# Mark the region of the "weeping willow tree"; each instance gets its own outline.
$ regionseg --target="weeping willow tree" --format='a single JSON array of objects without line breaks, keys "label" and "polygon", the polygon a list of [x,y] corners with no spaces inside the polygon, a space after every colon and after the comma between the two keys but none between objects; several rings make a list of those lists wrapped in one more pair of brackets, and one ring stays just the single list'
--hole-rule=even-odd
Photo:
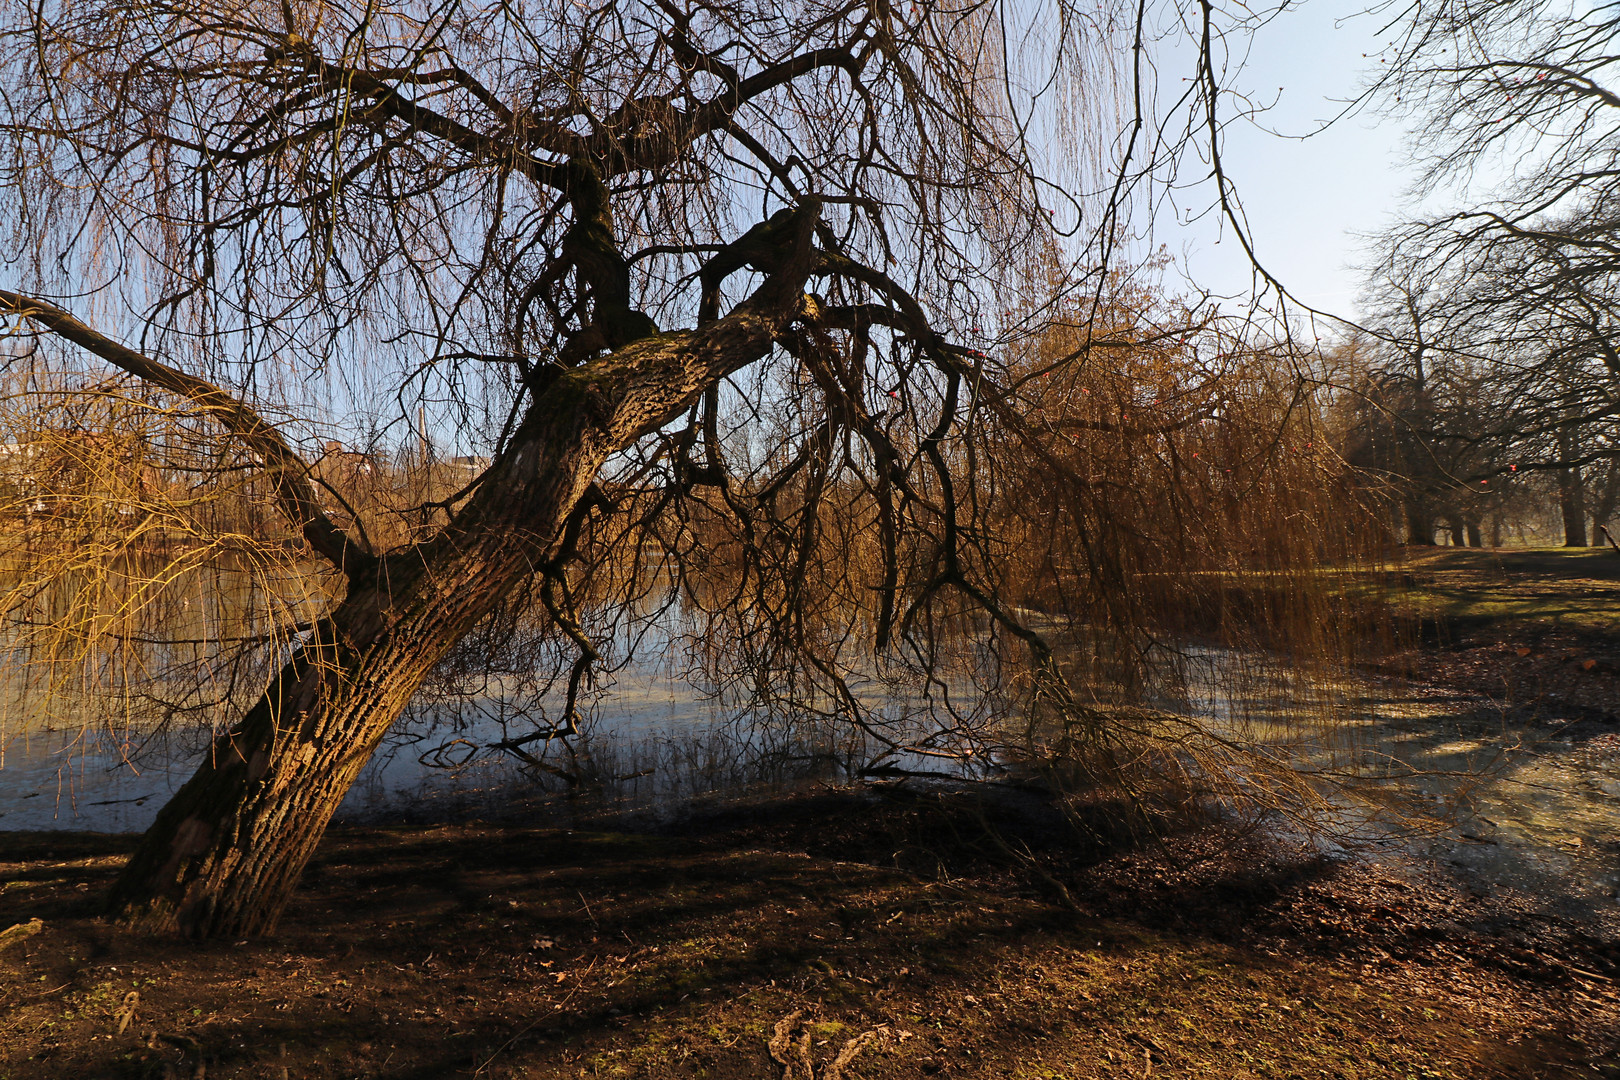
[{"label": "weeping willow tree", "polygon": [[[130,922],[205,937],[271,929],[333,812],[386,732],[417,695],[512,691],[562,699],[510,752],[569,733],[607,648],[677,605],[709,681],[740,703],[851,725],[871,741],[876,770],[926,758],[992,765],[1013,748],[1064,758],[1080,736],[1140,756],[1075,661],[1077,643],[1112,635],[1128,668],[1175,590],[1270,557],[1248,546],[1242,490],[1177,458],[1187,440],[1228,440],[1229,469],[1249,460],[1237,442],[1298,437],[1300,411],[1257,355],[1189,375],[1185,364],[1222,332],[1191,309],[1165,319],[1111,285],[1133,202],[1165,165],[1144,95],[1145,10],[1024,9],[988,0],[922,5],[814,0],[796,7],[697,0],[459,4],[96,2],[13,7],[1,35],[9,264],[6,519],[7,657],[112,690],[126,720],[196,714],[215,726],[198,771],[160,812],[115,886],[114,910]],[[1198,89],[1180,104],[1215,136],[1211,8],[1203,8]],[[235,590],[236,622],[179,618],[185,603]],[[874,706],[873,684],[926,701],[926,723]],[[1187,493],[1174,528],[1146,484]],[[1160,516],[1124,512],[1120,492],[1147,495]],[[1062,154],[1032,150],[1035,128]]]},{"label": "weeping willow tree", "polygon": [[[1219,806],[1224,814],[1287,821],[1308,831],[1347,824],[1350,803],[1385,815],[1390,800],[1370,778],[1392,765],[1353,736],[1363,698],[1346,667],[1389,646],[1393,629],[1382,576],[1390,555],[1384,530],[1364,499],[1362,480],[1334,450],[1341,428],[1319,351],[1222,312],[1220,306],[1167,293],[1149,265],[1111,270],[1085,301],[1051,304],[1042,334],[1009,348],[987,438],[1010,449],[987,460],[984,488],[995,493],[989,515],[1005,554],[986,570],[1060,649],[1056,661],[1075,704],[1020,712],[1029,725],[1025,745],[1052,789],[1112,830],[1144,828],[1160,835]],[[1119,805],[1120,812],[1097,815],[1099,798]]]}]

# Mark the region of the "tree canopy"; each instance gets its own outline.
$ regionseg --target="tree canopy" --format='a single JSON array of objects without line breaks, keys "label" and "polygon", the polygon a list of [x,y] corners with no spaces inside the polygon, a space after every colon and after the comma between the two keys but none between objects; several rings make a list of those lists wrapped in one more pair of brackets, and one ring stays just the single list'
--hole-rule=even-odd
[{"label": "tree canopy", "polygon": [[1386,108],[1415,122],[1413,153],[1422,170],[1416,195],[1429,208],[1388,232],[1369,290],[1374,325],[1397,349],[1386,365],[1422,382],[1421,368],[1461,375],[1448,410],[1458,420],[1438,437],[1468,446],[1471,463],[1451,477],[1458,484],[1481,485],[1519,471],[1550,470],[1558,475],[1570,542],[1585,544],[1581,469],[1613,460],[1620,388],[1616,213],[1620,112],[1614,86],[1619,25],[1615,5],[1540,4],[1507,0],[1441,0],[1417,4],[1395,24],[1398,36],[1376,88]]}]

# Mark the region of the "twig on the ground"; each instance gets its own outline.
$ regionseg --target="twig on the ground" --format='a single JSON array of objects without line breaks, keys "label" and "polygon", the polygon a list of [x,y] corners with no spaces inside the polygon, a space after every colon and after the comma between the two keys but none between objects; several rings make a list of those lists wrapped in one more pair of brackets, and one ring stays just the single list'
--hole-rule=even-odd
[{"label": "twig on the ground", "polygon": [[[793,1034],[800,1029],[805,1010],[800,1009],[791,1013],[776,1024],[768,1048],[771,1057],[783,1069],[781,1080],[795,1080],[795,1060],[788,1055],[794,1044]],[[798,1042],[799,1055],[804,1069],[804,1080],[814,1080],[813,1066],[808,1050],[810,1038],[809,1032],[804,1030]]]},{"label": "twig on the ground", "polygon": [[887,1027],[871,1029],[847,1040],[834,1058],[825,1064],[818,1077],[811,1052],[812,1035],[804,1021],[805,1010],[801,1009],[791,1013],[776,1024],[768,1048],[771,1057],[782,1069],[781,1080],[844,1080],[844,1070],[860,1052],[887,1032]]},{"label": "twig on the ground", "polygon": [[125,995],[121,1006],[115,1014],[115,1018],[118,1022],[118,1034],[122,1035],[126,1030],[135,1016],[140,998],[139,991],[131,990]]}]

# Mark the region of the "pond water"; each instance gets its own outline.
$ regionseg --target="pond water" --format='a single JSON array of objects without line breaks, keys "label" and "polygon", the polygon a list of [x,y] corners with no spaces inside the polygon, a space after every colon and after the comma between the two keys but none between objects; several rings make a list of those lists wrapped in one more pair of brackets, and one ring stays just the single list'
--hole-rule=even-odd
[{"label": "pond water", "polygon": [[1391,812],[1359,817],[1347,804],[1340,825],[1363,842],[1360,852],[1420,853],[1453,870],[1477,894],[1505,888],[1532,899],[1546,915],[1589,925],[1593,918],[1618,926],[1620,917],[1620,723],[1557,707],[1507,709],[1486,697],[1352,677],[1303,687],[1285,677],[1233,679],[1227,670],[1237,658],[1222,650],[1194,650],[1187,680],[1189,709],[1218,727],[1232,724],[1253,740],[1274,727],[1278,741],[1300,737],[1290,712],[1317,713],[1324,697],[1342,707],[1330,726],[1338,743],[1331,753],[1318,748],[1301,756],[1327,766],[1353,761],[1363,781],[1361,792],[1385,793]]},{"label": "pond water", "polygon": [[[1299,742],[1304,731],[1290,713],[1312,709],[1301,695],[1333,696],[1352,711],[1334,718],[1330,729],[1343,744],[1319,756],[1343,763],[1347,746],[1363,774],[1382,775],[1394,805],[1429,807],[1447,827],[1425,834],[1400,827],[1414,819],[1387,814],[1360,828],[1373,850],[1421,851],[1456,868],[1481,888],[1506,887],[1534,894],[1573,919],[1616,910],[1620,881],[1620,729],[1588,720],[1509,715],[1476,700],[1358,684],[1300,686],[1249,679],[1247,697],[1233,696],[1229,655],[1207,650],[1194,656],[1181,707],[1219,730],[1240,728],[1248,741]],[[647,667],[622,670],[578,737],[528,745],[550,768],[538,769],[486,748],[506,732],[489,718],[408,726],[391,735],[344,801],[339,822],[502,820],[574,824],[630,815],[669,815],[701,799],[850,781],[871,748],[737,717],[661,669]],[[192,769],[206,742],[200,733],[169,735],[162,744],[142,746],[83,737],[76,731],[35,733],[0,747],[0,831],[58,829],[122,832],[142,831]],[[938,769],[925,760],[900,758],[891,763]]]},{"label": "pond water", "polygon": [[[973,763],[951,763],[918,750],[897,751],[840,725],[809,724],[724,706],[680,677],[665,658],[627,662],[582,702],[578,734],[523,743],[526,760],[500,750],[496,744],[549,728],[545,718],[561,713],[562,693],[542,694],[531,715],[506,696],[464,699],[442,708],[416,701],[364,769],[334,818],[337,823],[422,822],[472,819],[560,824],[634,814],[665,818],[684,812],[693,799],[751,795],[814,784],[851,782],[862,768],[874,765],[971,777],[978,771]],[[208,747],[208,731],[199,729],[119,737],[67,726],[0,740],[0,830],[145,831],[167,799],[190,777]],[[877,680],[850,680],[849,690],[891,739],[914,747],[941,740],[923,705],[899,698]],[[969,689],[946,679],[957,704],[969,696]],[[647,654],[674,653],[668,641],[654,641]]]},{"label": "pond water", "polygon": [[[520,644],[498,658],[508,675],[475,675],[480,694],[438,705],[419,696],[364,770],[337,813],[337,822],[573,818],[634,810],[664,814],[699,795],[852,779],[850,773],[880,756],[881,746],[849,735],[723,707],[679,676],[704,639],[701,623],[654,595],[592,637],[617,667],[581,698],[581,730],[571,737],[525,743],[520,749],[540,765],[492,747],[545,728],[564,706],[556,671],[567,672],[567,661]],[[81,705],[58,687],[45,710],[35,702],[34,671],[20,661],[0,674],[0,830],[144,831],[206,753],[210,732],[200,725],[107,733],[95,723],[75,723]],[[215,566],[181,573],[145,615],[154,646],[100,664],[149,673],[159,696],[207,716],[201,700],[212,685],[259,685],[297,637],[282,635],[276,656],[262,647],[266,627],[306,622],[320,606],[309,574],[278,564],[255,574]],[[928,739],[916,707],[892,694],[876,678],[851,678],[849,691],[902,742]],[[938,768],[924,755],[891,753],[882,759],[891,767]],[[65,586],[47,615],[63,620],[77,599]],[[85,707],[117,711],[122,701],[104,690]],[[973,695],[947,675],[934,683],[960,699]],[[246,675],[229,665],[243,656],[259,666]],[[12,630],[10,640],[21,656],[26,630]],[[221,642],[257,640],[260,644],[244,652]],[[151,577],[129,574],[134,589]],[[86,683],[102,674],[87,663]]]},{"label": "pond water", "polygon": [[1417,771],[1408,783],[1413,791],[1447,810],[1456,825],[1419,845],[1432,856],[1453,867],[1478,889],[1506,887],[1547,900],[1550,912],[1583,922],[1596,913],[1612,919],[1620,904],[1620,726],[1552,715],[1512,720],[1480,710],[1458,714],[1447,710],[1447,700],[1432,702],[1393,702],[1382,712],[1380,738],[1396,758]]},{"label": "pond water", "polygon": [[[687,685],[641,671],[620,679],[576,737],[529,744],[524,749],[558,772],[544,771],[488,747],[523,728],[464,711],[460,720],[403,725],[388,736],[340,807],[337,822],[414,821],[518,817],[542,814],[541,803],[555,803],[558,812],[600,814],[612,808],[656,808],[709,792],[792,781],[836,773],[829,755],[800,740],[753,731]],[[61,829],[107,832],[141,832],[150,825],[160,807],[193,772],[208,744],[204,732],[167,732],[146,742],[74,730],[18,736],[0,748],[0,831]]]}]

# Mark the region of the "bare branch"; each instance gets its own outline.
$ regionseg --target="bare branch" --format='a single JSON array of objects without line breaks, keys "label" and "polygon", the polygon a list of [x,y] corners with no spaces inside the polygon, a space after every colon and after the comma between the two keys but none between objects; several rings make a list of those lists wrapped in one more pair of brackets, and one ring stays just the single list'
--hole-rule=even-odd
[{"label": "bare branch", "polygon": [[320,507],[307,464],[288,445],[280,430],[243,402],[208,381],[167,366],[97,332],[61,308],[47,302],[0,289],[0,301],[6,312],[23,316],[117,368],[152,385],[190,401],[261,459],[267,475],[271,476],[283,514],[317,552],[350,577],[370,565],[372,554],[341,530]]}]

